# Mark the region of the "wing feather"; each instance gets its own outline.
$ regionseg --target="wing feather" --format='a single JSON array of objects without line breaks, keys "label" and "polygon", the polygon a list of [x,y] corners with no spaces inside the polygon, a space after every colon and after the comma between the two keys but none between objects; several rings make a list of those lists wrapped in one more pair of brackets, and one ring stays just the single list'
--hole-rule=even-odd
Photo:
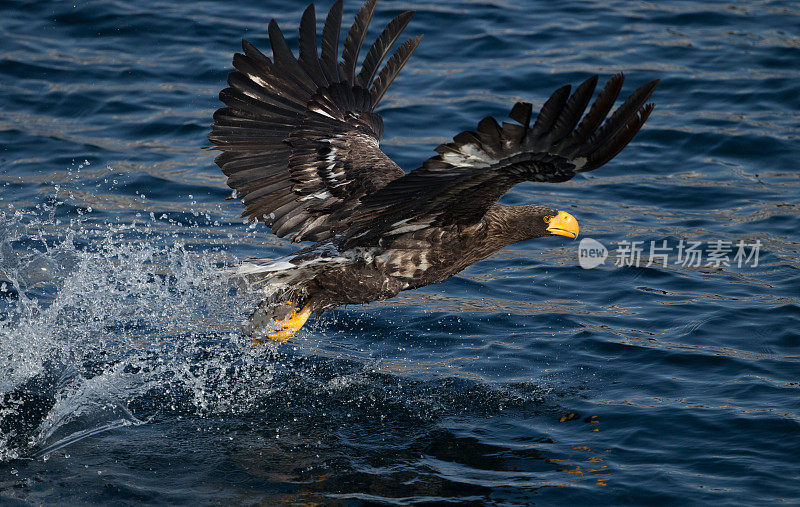
[{"label": "wing feather", "polygon": [[302,69],[289,48],[282,33],[274,19],[270,21],[268,29],[269,40],[273,50],[273,57],[275,66],[286,74],[300,90],[310,96],[317,87],[309,76]]},{"label": "wing feather", "polygon": [[302,17],[299,32],[299,56],[298,61],[307,74],[311,77],[317,87],[324,87],[328,86],[329,82],[322,69],[317,52],[316,27],[316,21],[314,4],[312,2],[305,10]]},{"label": "wing feather", "polygon": [[600,125],[609,113],[621,90],[624,79],[623,73],[618,73],[609,80],[592,105],[589,111],[580,122],[577,128],[562,142],[563,146],[557,151],[566,156],[572,155],[577,147],[585,145],[588,139]]},{"label": "wing feather", "polygon": [[358,57],[361,48],[369,25],[373,16],[375,8],[377,4],[377,0],[367,0],[358,13],[353,24],[349,30],[344,44],[344,48],[342,56],[343,64],[344,76],[350,85],[354,85],[354,80]]},{"label": "wing feather", "polygon": [[340,82],[342,78],[340,75],[337,60],[342,17],[343,4],[342,0],[338,0],[332,6],[326,19],[323,31],[321,46],[321,58],[323,69],[329,82],[334,83]]},{"label": "wing feather", "polygon": [[565,85],[554,92],[548,99],[543,106],[538,115],[535,123],[528,137],[532,141],[536,141],[543,137],[547,133],[552,131],[552,128],[560,113],[564,108],[570,93],[571,85]]},{"label": "wing feather", "polygon": [[379,67],[395,43],[414,15],[414,11],[406,11],[392,20],[386,27],[370,48],[364,60],[361,71],[356,81],[362,87],[367,88],[372,81]]},{"label": "wing feather", "polygon": [[563,139],[565,136],[573,131],[583,115],[595,89],[598,80],[598,76],[594,75],[582,83],[568,99],[561,113],[556,120],[550,136],[555,139]]},{"label": "wing feather", "polygon": [[373,109],[380,102],[391,84],[410,58],[422,40],[422,35],[408,39],[392,56],[380,72],[371,89]]}]

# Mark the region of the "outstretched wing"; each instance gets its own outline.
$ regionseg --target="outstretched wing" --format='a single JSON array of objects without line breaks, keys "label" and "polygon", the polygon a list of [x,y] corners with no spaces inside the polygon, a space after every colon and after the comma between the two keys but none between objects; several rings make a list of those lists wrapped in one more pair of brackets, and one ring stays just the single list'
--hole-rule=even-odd
[{"label": "outstretched wing", "polygon": [[482,120],[475,131],[461,132],[451,142],[436,147],[438,154],[424,162],[422,166],[361,199],[361,205],[352,213],[346,232],[348,246],[376,244],[381,238],[434,226],[475,223],[482,218],[487,209],[513,186],[523,181],[562,182],[570,179],[579,172],[590,171],[607,163],[631,141],[647,119],[655,105],[646,103],[659,81],[649,82],[638,89],[606,119],[622,87],[623,75],[619,73],[610,79],[584,117],[584,112],[594,92],[599,77],[590,77],[572,93],[569,85],[557,89],[543,106],[534,124],[530,126],[532,107],[530,103],[516,103],[509,116],[519,124],[504,122],[501,127],[491,116]]},{"label": "outstretched wing", "polygon": [[242,41],[243,54],[235,54],[233,61],[235,71],[228,75],[228,87],[219,94],[226,107],[216,111],[209,139],[223,153],[214,160],[228,177],[227,183],[246,206],[243,216],[265,222],[278,237],[290,236],[293,241],[318,241],[330,237],[332,226],[349,215],[362,196],[375,191],[405,173],[378,148],[384,127],[381,117],[373,112],[390,85],[421,41],[421,36],[409,39],[392,55],[382,70],[378,70],[413,15],[409,10],[391,21],[369,49],[357,74],[357,61],[377,0],[369,0],[363,5],[347,35],[340,63],[338,56],[343,2],[339,0],[332,7],[323,26],[320,55],[318,55],[314,4],[309,5],[302,17],[299,36],[299,57],[295,58],[275,21],[269,23],[269,37],[273,55],[272,60],[246,41]]}]

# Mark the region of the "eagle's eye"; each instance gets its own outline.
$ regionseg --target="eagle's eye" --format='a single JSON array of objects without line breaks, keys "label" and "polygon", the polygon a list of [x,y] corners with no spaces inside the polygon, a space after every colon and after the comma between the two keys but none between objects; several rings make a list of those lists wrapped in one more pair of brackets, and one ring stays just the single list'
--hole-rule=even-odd
[{"label": "eagle's eye", "polygon": [[554,217],[555,216],[545,216],[544,215],[543,220],[545,223],[549,223]]}]

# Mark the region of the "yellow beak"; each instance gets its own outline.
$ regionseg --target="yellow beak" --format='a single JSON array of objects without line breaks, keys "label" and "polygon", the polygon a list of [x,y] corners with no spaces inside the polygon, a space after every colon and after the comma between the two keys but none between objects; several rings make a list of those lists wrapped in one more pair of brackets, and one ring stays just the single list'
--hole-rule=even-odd
[{"label": "yellow beak", "polygon": [[577,220],[571,215],[563,211],[558,211],[557,215],[552,218],[549,222],[549,226],[546,230],[554,235],[559,235],[569,237],[573,239],[577,237],[579,232],[579,226]]}]

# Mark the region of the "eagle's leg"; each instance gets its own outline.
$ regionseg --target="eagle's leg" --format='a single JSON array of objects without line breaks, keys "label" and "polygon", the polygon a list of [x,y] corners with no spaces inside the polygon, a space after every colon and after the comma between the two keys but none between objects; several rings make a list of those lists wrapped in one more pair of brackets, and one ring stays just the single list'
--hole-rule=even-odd
[{"label": "eagle's leg", "polygon": [[[292,313],[283,320],[276,323],[274,327],[278,329],[273,329],[267,334],[266,338],[279,342],[284,342],[291,338],[306,322],[310,316],[312,312],[310,305],[306,305],[300,310],[295,309]],[[263,338],[253,338],[254,346],[265,341]]]}]

